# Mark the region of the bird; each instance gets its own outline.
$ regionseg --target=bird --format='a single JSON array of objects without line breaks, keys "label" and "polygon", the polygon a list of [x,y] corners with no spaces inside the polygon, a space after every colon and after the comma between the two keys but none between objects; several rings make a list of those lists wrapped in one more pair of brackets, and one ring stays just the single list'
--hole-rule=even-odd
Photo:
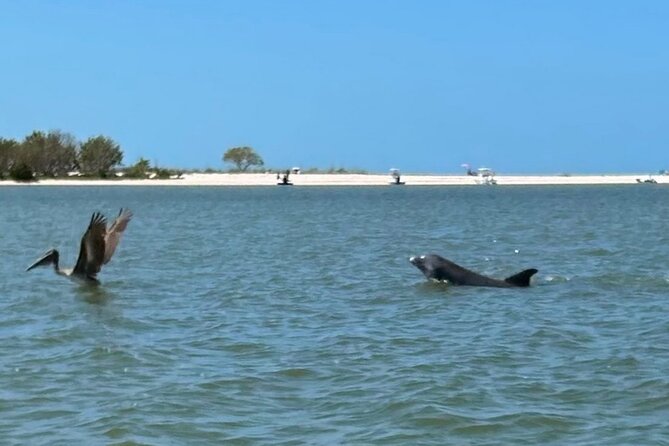
[{"label": "bird", "polygon": [[99,211],[93,213],[88,227],[81,240],[79,256],[75,265],[72,269],[61,269],[59,265],[60,256],[58,250],[52,248],[26,269],[27,272],[37,267],[53,264],[55,272],[60,275],[75,279],[91,284],[100,284],[97,276],[102,266],[108,263],[113,255],[128,224],[133,214],[130,210],[121,208],[120,213],[108,229],[107,220]]}]

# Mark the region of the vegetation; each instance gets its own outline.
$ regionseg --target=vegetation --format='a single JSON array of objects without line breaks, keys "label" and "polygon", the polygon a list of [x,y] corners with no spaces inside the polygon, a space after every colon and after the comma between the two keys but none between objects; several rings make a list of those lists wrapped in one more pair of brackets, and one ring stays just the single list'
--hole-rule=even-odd
[{"label": "vegetation", "polygon": [[145,178],[169,179],[175,177],[180,177],[183,172],[179,170],[167,169],[168,168],[151,167],[149,160],[142,158],[140,158],[136,164],[124,170],[125,177],[130,178],[144,179]]},{"label": "vegetation", "polygon": [[104,135],[93,136],[81,143],[71,134],[57,130],[46,132],[35,130],[20,141],[0,137],[0,180],[9,178],[15,181],[35,181],[41,178],[77,176],[104,178],[115,177],[117,172],[122,172],[124,176],[131,178],[171,178],[181,176],[181,171],[151,166],[149,161],[141,157],[135,165],[122,169],[123,153],[118,143]]},{"label": "vegetation", "polygon": [[35,130],[19,142],[15,140],[0,137],[0,179],[9,178],[22,181],[37,179],[44,177],[66,177],[71,172],[81,170],[85,174],[102,177],[108,176],[114,168],[121,164],[123,155],[118,144],[109,138],[102,136],[93,137],[80,144],[73,135],[59,130],[52,130],[47,132]]},{"label": "vegetation", "polygon": [[6,174],[8,174],[13,167],[16,162],[16,151],[18,150],[19,144],[18,142],[12,139],[7,139],[0,137],[0,179],[4,179]]},{"label": "vegetation", "polygon": [[149,172],[150,166],[150,162],[144,158],[140,158],[138,162],[134,165],[125,170],[125,176],[129,178],[146,178]]},{"label": "vegetation", "polygon": [[156,172],[157,178],[161,179],[182,178],[182,176],[184,172],[181,170],[162,168],[160,168],[156,167]]},{"label": "vegetation", "polygon": [[[0,137],[0,180],[9,178],[18,181],[36,181],[42,178],[81,176],[96,178],[107,178],[120,176],[139,179],[150,178],[164,179],[181,177],[183,173],[203,172],[208,173],[217,173],[225,171],[209,167],[205,169],[176,170],[152,166],[149,160],[141,158],[133,165],[123,168],[123,152],[119,144],[109,137],[102,135],[93,136],[82,142],[78,141],[72,134],[58,130],[45,131],[35,130],[20,141]],[[223,161],[234,166],[233,171],[244,172],[285,172],[286,169],[266,169],[262,158],[251,146],[232,147],[223,154]],[[329,169],[309,168],[302,173],[363,173],[368,173],[364,170],[329,167]]]},{"label": "vegetation", "polygon": [[35,180],[33,171],[27,164],[23,162],[19,162],[11,167],[9,172],[9,176],[12,180],[20,182],[27,182]]},{"label": "vegetation", "polygon": [[325,170],[314,167],[303,170],[303,173],[308,174],[368,174],[369,172],[365,170],[361,169],[355,169],[339,168],[331,167]]},{"label": "vegetation", "polygon": [[246,146],[242,147],[235,147],[228,150],[223,154],[223,162],[234,164],[237,171],[246,172],[250,166],[263,166],[264,162],[258,153],[257,154],[253,148]]},{"label": "vegetation", "polygon": [[78,164],[77,155],[77,143],[75,138],[70,134],[57,130],[46,132],[38,131],[34,131],[24,139],[18,152],[17,161],[24,163],[31,168],[37,176],[55,177],[65,175],[70,171],[76,169]]},{"label": "vegetation", "polygon": [[87,175],[96,175],[102,178],[105,178],[110,175],[113,169],[121,164],[123,159],[123,153],[117,143],[110,138],[100,135],[89,139],[81,144],[79,155],[79,161],[81,172]]}]

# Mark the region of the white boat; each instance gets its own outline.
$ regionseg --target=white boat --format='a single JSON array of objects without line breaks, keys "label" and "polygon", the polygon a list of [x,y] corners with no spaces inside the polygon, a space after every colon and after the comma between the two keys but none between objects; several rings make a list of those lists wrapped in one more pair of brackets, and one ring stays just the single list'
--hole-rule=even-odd
[{"label": "white boat", "polygon": [[477,169],[477,175],[475,176],[475,180],[476,184],[487,185],[495,185],[498,183],[494,177],[496,173],[492,169],[484,167],[480,167],[482,168]]}]

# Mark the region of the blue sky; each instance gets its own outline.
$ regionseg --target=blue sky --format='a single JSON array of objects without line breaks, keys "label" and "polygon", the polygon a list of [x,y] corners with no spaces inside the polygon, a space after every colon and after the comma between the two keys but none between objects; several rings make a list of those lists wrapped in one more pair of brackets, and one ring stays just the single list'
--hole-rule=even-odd
[{"label": "blue sky", "polygon": [[128,165],[143,156],[165,167],[224,167],[221,154],[230,147],[249,144],[260,153],[268,167],[342,167],[384,172],[395,166],[406,172],[460,173],[462,163],[492,167],[503,173],[655,172],[669,167],[669,1],[545,1],[349,0],[144,1],[0,1],[0,136],[20,139],[34,129],[62,129],[82,139],[102,133],[120,142]]}]

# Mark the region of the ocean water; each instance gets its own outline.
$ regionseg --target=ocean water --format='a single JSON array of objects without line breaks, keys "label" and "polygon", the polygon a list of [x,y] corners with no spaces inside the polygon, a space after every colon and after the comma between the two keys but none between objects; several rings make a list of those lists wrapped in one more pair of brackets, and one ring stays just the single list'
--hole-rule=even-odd
[{"label": "ocean water", "polygon": [[[259,188],[9,187],[0,187],[0,360],[0,443],[4,445],[212,445],[368,445],[669,444],[669,187],[635,186]],[[101,271],[101,287],[83,287],[44,269],[23,272],[48,247],[58,247],[64,267],[75,264],[80,239],[94,210],[113,216],[123,205],[135,213],[113,260]],[[497,278],[531,267],[540,269],[529,289],[454,287],[427,282],[407,257],[435,252],[464,266]]]}]

